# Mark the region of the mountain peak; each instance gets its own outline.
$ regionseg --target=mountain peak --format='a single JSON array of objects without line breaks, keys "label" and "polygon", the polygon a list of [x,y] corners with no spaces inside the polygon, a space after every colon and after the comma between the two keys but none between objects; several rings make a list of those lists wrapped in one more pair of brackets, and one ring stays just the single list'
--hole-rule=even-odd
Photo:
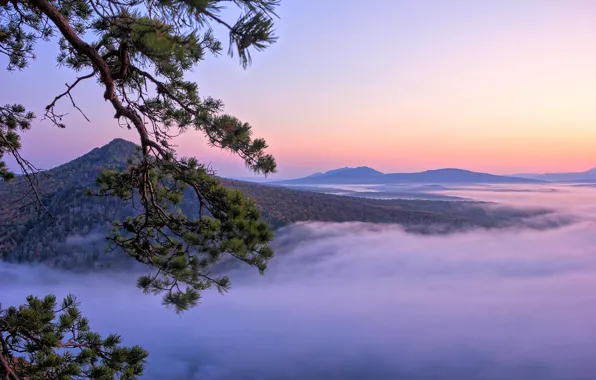
[{"label": "mountain peak", "polygon": [[426,173],[475,173],[469,170],[456,168],[441,168],[439,169],[432,169],[424,171]]},{"label": "mountain peak", "polygon": [[103,169],[112,169],[121,170],[125,168],[128,158],[132,156],[136,150],[136,145],[132,142],[121,138],[117,138],[100,147],[97,147],[85,154],[69,162],[52,169],[54,176],[62,180],[77,181],[77,177],[72,174],[76,172],[80,176],[87,178],[95,178]]},{"label": "mountain peak", "polygon": [[115,138],[107,144],[105,145],[108,145],[116,143],[132,143],[131,141],[121,138]]},{"label": "mountain peak", "polygon": [[129,148],[136,147],[136,144],[128,140],[121,138],[115,138],[108,143],[100,147],[96,148],[97,149],[101,149],[120,148]]},{"label": "mountain peak", "polygon": [[346,167],[333,170],[303,178],[281,181],[279,183],[292,184],[379,184],[402,183],[538,183],[543,181],[513,177],[494,175],[486,173],[481,173],[463,169],[453,168],[443,168],[413,173],[391,173],[385,174],[369,167],[365,166],[352,168]]},{"label": "mountain peak", "polygon": [[362,175],[382,175],[383,173],[367,166],[360,166],[356,167],[346,167],[330,170],[322,174],[328,175],[332,175],[342,173],[340,174],[350,173]]},{"label": "mountain peak", "polygon": [[79,158],[79,159],[87,156],[108,155],[123,153],[129,154],[129,156],[133,154],[136,148],[136,144],[130,141],[120,138],[115,138],[105,145],[93,148],[93,149]]},{"label": "mountain peak", "polygon": [[353,183],[358,183],[363,180],[371,180],[375,178],[381,177],[385,174],[367,166],[359,166],[357,167],[344,167],[327,171],[323,173],[316,173],[306,177],[293,180],[279,181],[281,183],[303,182],[311,184],[332,182],[348,184]]}]

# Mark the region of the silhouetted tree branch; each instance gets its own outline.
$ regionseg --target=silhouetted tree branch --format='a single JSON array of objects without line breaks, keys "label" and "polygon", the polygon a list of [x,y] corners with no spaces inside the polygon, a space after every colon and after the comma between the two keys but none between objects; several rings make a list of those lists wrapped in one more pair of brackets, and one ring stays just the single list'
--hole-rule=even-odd
[{"label": "silhouetted tree branch", "polygon": [[[255,203],[237,191],[225,188],[207,167],[194,158],[178,158],[171,137],[190,129],[202,132],[210,145],[233,152],[243,159],[249,169],[267,175],[277,170],[274,158],[265,152],[266,140],[252,137],[252,126],[224,112],[221,100],[199,96],[197,84],[184,79],[186,73],[209,54],[218,54],[222,49],[221,42],[213,33],[210,23],[223,24],[228,30],[230,56],[237,55],[245,68],[251,61],[250,49],[261,50],[275,42],[273,19],[279,0],[215,0],[192,2],[181,0],[16,0],[0,2],[0,52],[9,58],[7,70],[25,69],[34,55],[35,43],[40,40],[57,41],[60,52],[57,59],[61,67],[88,74],[78,77],[45,108],[45,117],[61,128],[65,128],[64,115],[54,111],[58,101],[68,96],[72,106],[87,118],[76,102],[72,91],[83,81],[95,77],[103,91],[103,100],[111,104],[117,124],[136,130],[140,147],[125,171],[108,170],[101,173],[91,194],[103,197],[116,197],[130,202],[139,212],[115,223],[108,239],[114,247],[147,266],[149,274],[139,277],[136,285],[145,292],[161,294],[164,303],[180,312],[196,305],[203,291],[214,285],[222,292],[230,288],[227,276],[214,276],[210,269],[224,257],[234,258],[264,271],[273,252],[269,246],[272,236],[269,226],[262,220]],[[18,105],[0,108],[0,175],[7,181],[15,177],[1,159],[4,152],[14,156],[37,200],[41,204],[33,166],[20,156],[20,132],[29,129],[34,115]],[[48,320],[16,335],[43,350],[36,338],[40,328],[58,328],[56,323]],[[68,340],[56,339],[47,349],[90,349],[98,346],[86,346],[75,335]],[[200,205],[199,218],[183,214],[180,207],[184,194],[193,194]],[[233,23],[225,21],[220,12],[226,4],[241,10],[241,16]],[[109,363],[103,351],[97,349],[94,355]],[[37,307],[37,301],[31,299],[29,308]],[[87,376],[96,376],[91,372],[82,372]]]}]

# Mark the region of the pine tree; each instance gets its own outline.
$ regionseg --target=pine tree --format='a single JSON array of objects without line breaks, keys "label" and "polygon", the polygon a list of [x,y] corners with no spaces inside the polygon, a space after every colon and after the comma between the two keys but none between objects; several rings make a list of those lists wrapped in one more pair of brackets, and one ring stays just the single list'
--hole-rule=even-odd
[{"label": "pine tree", "polygon": [[[83,81],[96,81],[103,90],[103,100],[111,104],[117,124],[138,132],[140,148],[125,171],[107,171],[101,174],[91,195],[122,198],[135,204],[140,213],[115,222],[109,240],[112,247],[148,266],[149,274],[140,277],[136,285],[146,293],[161,294],[164,304],[180,312],[197,305],[203,291],[214,286],[221,291],[229,289],[229,278],[213,274],[213,266],[224,258],[237,259],[263,272],[273,254],[269,244],[273,236],[268,225],[262,221],[255,203],[238,192],[224,188],[209,169],[195,158],[178,157],[171,143],[172,136],[189,129],[202,132],[210,145],[237,154],[253,172],[267,174],[275,172],[275,159],[264,151],[268,146],[263,139],[253,138],[251,125],[223,112],[221,100],[199,94],[197,84],[186,80],[184,74],[210,54],[219,55],[224,47],[211,27],[215,24],[228,30],[229,56],[237,56],[243,68],[251,64],[251,50],[261,51],[276,41],[273,19],[280,0],[0,0],[0,53],[8,58],[7,70],[23,70],[35,56],[35,45],[41,40],[59,44],[58,64],[77,73],[75,79],[45,107],[44,117],[60,128],[67,128],[64,116],[55,111],[58,102],[66,101],[83,114],[72,92]],[[141,373],[146,354],[141,348],[120,348],[118,336],[101,337],[89,331],[89,324],[79,313],[74,300],[69,296],[58,310],[53,295],[42,300],[32,297],[20,308],[0,309],[0,374],[4,379],[133,378]],[[30,128],[35,115],[20,104],[0,106],[0,180],[11,180],[14,176],[2,160],[4,153],[13,155],[22,169],[37,204],[45,209],[36,189],[37,170],[20,154],[19,132]],[[199,205],[200,215],[194,219],[184,215],[179,208],[184,192],[192,193]],[[234,23],[222,15],[226,6],[233,6],[240,15]]]},{"label": "pine tree", "polygon": [[137,346],[129,348],[119,346],[122,338],[113,334],[103,339],[98,334],[91,331],[88,320],[81,315],[76,300],[73,295],[67,295],[58,309],[55,296],[49,294],[43,300],[29,295],[26,305],[18,307],[10,307],[0,312],[0,375],[2,379],[13,380],[21,379],[40,380],[84,379],[132,379],[142,374],[146,351]]}]

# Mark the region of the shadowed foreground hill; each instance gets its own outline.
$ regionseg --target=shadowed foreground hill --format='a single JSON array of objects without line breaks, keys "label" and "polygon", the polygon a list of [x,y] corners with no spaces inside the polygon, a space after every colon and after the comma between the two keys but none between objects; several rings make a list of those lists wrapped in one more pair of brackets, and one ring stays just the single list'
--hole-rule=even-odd
[{"label": "shadowed foreground hill", "polygon": [[[39,176],[39,186],[43,200],[54,219],[39,216],[31,205],[23,207],[23,197],[27,190],[27,185],[21,177],[11,184],[0,183],[0,259],[19,262],[43,262],[60,267],[92,268],[112,265],[116,253],[110,254],[105,253],[105,236],[113,221],[137,213],[129,204],[116,199],[92,197],[85,194],[86,189],[93,186],[95,179],[102,169],[125,169],[127,158],[134,154],[135,144],[121,139],[117,139],[108,144],[57,168],[50,170]],[[239,189],[258,203],[264,218],[277,228],[296,222],[307,221],[397,223],[404,226],[407,231],[422,233],[444,233],[478,227],[489,228],[500,228],[527,223],[532,216],[548,214],[546,210],[517,210],[505,208],[487,208],[482,204],[467,202],[384,200],[365,199],[330,195],[226,179],[222,179],[225,185]],[[193,215],[198,206],[194,202],[188,201],[183,204],[183,212]],[[538,223],[531,226],[538,228],[551,228],[551,224]],[[31,201],[30,194],[25,200]]]}]

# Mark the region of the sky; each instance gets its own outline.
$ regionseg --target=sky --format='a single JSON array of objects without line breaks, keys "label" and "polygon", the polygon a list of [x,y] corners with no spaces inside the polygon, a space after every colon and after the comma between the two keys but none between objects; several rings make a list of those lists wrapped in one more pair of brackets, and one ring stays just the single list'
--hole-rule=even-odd
[{"label": "sky", "polygon": [[[265,137],[278,163],[278,177],[291,178],[340,167],[366,165],[385,172],[415,171],[451,167],[503,174],[522,172],[583,171],[596,166],[596,9],[596,2],[589,0],[449,0],[368,0],[283,0],[276,29],[280,41],[264,52],[253,54],[254,64],[244,71],[235,59],[224,56],[206,59],[187,76],[198,83],[201,94],[223,99],[227,111],[252,125],[256,136]],[[77,102],[90,118],[88,123],[64,101],[61,108],[69,113],[66,130],[58,130],[40,118],[23,138],[23,152],[37,167],[48,168],[64,163],[119,136],[136,141],[135,134],[119,128],[96,83],[89,83],[75,90]],[[39,44],[36,61],[24,72],[0,72],[1,88],[0,103],[20,102],[40,114],[53,97],[76,78],[76,73],[55,67],[56,45]],[[207,147],[199,133],[189,131],[176,140],[181,155],[197,157],[225,176],[243,177],[249,175],[239,158]],[[7,61],[0,56],[0,66]]]}]

